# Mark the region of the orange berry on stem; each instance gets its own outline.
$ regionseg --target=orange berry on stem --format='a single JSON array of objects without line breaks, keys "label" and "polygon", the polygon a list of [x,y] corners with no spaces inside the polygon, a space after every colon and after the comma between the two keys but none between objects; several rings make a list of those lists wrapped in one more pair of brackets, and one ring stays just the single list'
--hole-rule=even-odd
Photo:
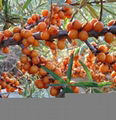
[{"label": "orange berry on stem", "polygon": [[43,10],[42,12],[42,16],[46,17],[49,16],[49,11],[47,10]]},{"label": "orange berry on stem", "polygon": [[39,69],[38,66],[34,65],[32,65],[29,70],[29,73],[32,74],[36,74],[37,73]]},{"label": "orange berry on stem", "polygon": [[3,53],[8,54],[10,52],[9,47],[3,47],[2,50]]},{"label": "orange berry on stem", "polygon": [[77,39],[78,37],[78,31],[74,29],[70,30],[68,33],[68,37],[69,35],[70,39]]},{"label": "orange berry on stem", "polygon": [[106,64],[101,64],[99,68],[99,71],[103,73],[107,73],[109,70],[109,66]]},{"label": "orange berry on stem", "polygon": [[46,30],[47,26],[45,22],[40,22],[37,26],[38,31],[40,31],[41,32]]},{"label": "orange berry on stem", "polygon": [[59,90],[57,88],[53,87],[51,87],[50,90],[50,95],[53,96],[57,96],[59,94]]},{"label": "orange berry on stem", "polygon": [[73,30],[74,29],[78,30],[82,28],[82,26],[81,22],[77,21],[79,20],[74,20],[72,23]]},{"label": "orange berry on stem", "polygon": [[43,31],[45,32],[41,32],[40,35],[41,39],[44,40],[49,40],[50,36],[48,32],[49,31]]},{"label": "orange berry on stem", "polygon": [[83,27],[83,31],[84,30],[88,32],[88,31],[92,30],[92,26],[91,22],[88,22],[81,27]]},{"label": "orange berry on stem", "polygon": [[104,36],[104,40],[108,43],[110,44],[111,43],[114,41],[114,36],[111,32],[107,32]]},{"label": "orange berry on stem", "polygon": [[79,33],[79,39],[83,41],[86,41],[87,40],[89,36],[87,32],[86,31],[82,31],[80,32]]},{"label": "orange berry on stem", "polygon": [[95,21],[93,28],[94,26],[94,30],[97,32],[101,32],[104,28],[104,25],[101,21],[97,21],[96,23]]},{"label": "orange berry on stem", "polygon": [[21,40],[21,36],[20,33],[16,33],[13,35],[13,39],[16,41],[17,41]]}]

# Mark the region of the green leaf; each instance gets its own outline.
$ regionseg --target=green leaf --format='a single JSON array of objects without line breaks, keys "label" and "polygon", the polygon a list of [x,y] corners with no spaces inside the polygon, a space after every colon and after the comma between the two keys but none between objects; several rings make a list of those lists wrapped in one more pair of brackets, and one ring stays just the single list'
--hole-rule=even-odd
[{"label": "green leaf", "polygon": [[93,93],[104,93],[100,90],[95,88],[91,91],[93,91]]},{"label": "green leaf", "polygon": [[50,70],[44,66],[41,66],[41,68],[42,68],[47,72],[56,80],[58,80],[62,85],[62,83],[66,83],[62,78]]},{"label": "green leaf", "polygon": [[73,61],[74,55],[72,54],[70,58],[70,63],[69,61],[68,69],[66,75],[67,73],[67,77],[70,82],[71,78],[72,72]]},{"label": "green leaf", "polygon": [[7,56],[0,55],[0,60],[2,60],[6,58]]},{"label": "green leaf", "polygon": [[76,48],[74,52],[74,56],[75,56],[79,53],[80,49],[79,47],[77,48]]},{"label": "green leaf", "polygon": [[80,60],[79,61],[80,63],[83,67],[86,72],[88,79],[88,81],[92,82],[93,80],[90,72],[86,65]]},{"label": "green leaf", "polygon": [[22,11],[28,7],[28,6],[32,0],[27,0],[24,5],[22,9]]},{"label": "green leaf", "polygon": [[86,87],[98,87],[98,84],[94,82],[77,82],[79,83],[71,84],[71,86]]},{"label": "green leaf", "polygon": [[112,85],[112,82],[100,82],[102,83],[98,83],[98,87],[102,87]]},{"label": "green leaf", "polygon": [[67,87],[65,88],[63,88],[63,92],[66,93],[72,93],[74,92],[70,89],[72,88]]},{"label": "green leaf", "polygon": [[48,84],[48,86],[54,86],[52,87],[59,86],[63,86],[63,87],[67,85],[65,84]]}]

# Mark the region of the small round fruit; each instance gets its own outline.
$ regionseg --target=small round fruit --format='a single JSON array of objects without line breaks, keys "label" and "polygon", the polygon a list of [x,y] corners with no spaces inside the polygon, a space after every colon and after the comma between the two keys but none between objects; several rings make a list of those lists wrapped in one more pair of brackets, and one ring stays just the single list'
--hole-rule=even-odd
[{"label": "small round fruit", "polygon": [[87,32],[86,31],[82,31],[80,32],[79,33],[79,39],[83,41],[86,41],[87,40],[89,36]]},{"label": "small round fruit", "polygon": [[105,53],[99,53],[97,56],[98,61],[104,62],[106,58],[106,57]]},{"label": "small round fruit", "polygon": [[43,31],[45,32],[41,32],[40,35],[41,39],[44,40],[49,40],[50,36],[48,31]]},{"label": "small round fruit", "polygon": [[30,67],[29,72],[31,74],[36,74],[37,73],[39,69],[38,66],[34,65]]},{"label": "small round fruit", "polygon": [[111,32],[107,32],[104,36],[104,40],[108,43],[111,44],[114,40],[114,36]]},{"label": "small round fruit", "polygon": [[107,63],[111,63],[115,60],[114,59],[113,55],[107,54],[106,57],[105,62]]},{"label": "small round fruit", "polygon": [[103,73],[107,73],[109,70],[109,66],[106,64],[101,64],[99,68],[99,71]]},{"label": "small round fruit", "polygon": [[57,96],[59,94],[59,90],[54,87],[51,87],[50,90],[50,95],[53,96]]},{"label": "small round fruit", "polygon": [[79,20],[74,20],[72,23],[72,25],[73,29],[78,30],[82,28],[82,26],[81,22],[77,21]]},{"label": "small round fruit", "polygon": [[73,29],[69,31],[68,34],[69,38],[72,39],[77,39],[78,37],[78,31]]},{"label": "small round fruit", "polygon": [[22,56],[20,59],[21,63],[25,63],[24,64],[28,62],[28,57],[26,56]]},{"label": "small round fruit", "polygon": [[94,23],[94,30],[97,32],[101,32],[104,28],[104,24],[100,21],[98,21]]},{"label": "small round fruit", "polygon": [[44,88],[44,84],[42,80],[36,80],[34,83],[37,88],[40,89]]}]

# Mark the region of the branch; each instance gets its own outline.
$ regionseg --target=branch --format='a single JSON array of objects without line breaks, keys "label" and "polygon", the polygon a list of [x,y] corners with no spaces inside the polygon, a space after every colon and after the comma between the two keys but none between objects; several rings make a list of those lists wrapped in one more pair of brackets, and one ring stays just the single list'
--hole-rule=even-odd
[{"label": "branch", "polygon": [[101,5],[100,9],[101,7],[100,12],[100,16],[99,21],[102,21],[103,9],[103,0],[100,0],[101,4]]}]

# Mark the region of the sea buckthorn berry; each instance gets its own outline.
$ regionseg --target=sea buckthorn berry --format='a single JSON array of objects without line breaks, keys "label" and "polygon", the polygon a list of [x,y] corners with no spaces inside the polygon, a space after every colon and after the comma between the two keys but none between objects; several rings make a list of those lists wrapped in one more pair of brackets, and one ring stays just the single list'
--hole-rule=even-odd
[{"label": "sea buckthorn berry", "polygon": [[70,30],[68,33],[68,37],[69,35],[70,39],[77,39],[78,37],[78,31],[74,29]]},{"label": "sea buckthorn berry", "polygon": [[14,26],[13,33],[17,33],[21,32],[21,28],[18,26],[16,26],[15,28]]},{"label": "sea buckthorn berry", "polygon": [[4,36],[4,35],[1,31],[0,33],[0,42],[3,40]]},{"label": "sea buckthorn berry", "polygon": [[23,35],[25,35],[22,37],[27,38],[29,37],[32,36],[32,32],[29,30],[25,30]]},{"label": "sea buckthorn berry", "polygon": [[39,56],[38,51],[34,50],[32,50],[30,55],[31,57],[35,57]]},{"label": "sea buckthorn berry", "polygon": [[74,29],[78,30],[82,28],[82,23],[77,20],[74,20],[72,23],[73,29]]},{"label": "sea buckthorn berry", "polygon": [[31,50],[28,49],[30,48],[23,48],[22,51],[22,53],[26,55],[30,55],[31,51]]},{"label": "sea buckthorn berry", "polygon": [[101,64],[99,68],[99,71],[103,73],[107,73],[109,70],[109,66],[106,64]]},{"label": "sea buckthorn berry", "polygon": [[66,27],[67,31],[70,31],[72,28],[72,22],[69,22]]},{"label": "sea buckthorn berry", "polygon": [[52,42],[51,41],[49,45],[50,49],[55,50],[57,47],[56,43]]},{"label": "sea buckthorn berry", "polygon": [[116,83],[116,75],[113,80],[114,83]]},{"label": "sea buckthorn berry", "polygon": [[97,32],[101,32],[104,28],[104,24],[100,21],[98,21],[94,23],[94,30]]},{"label": "sea buckthorn berry", "polygon": [[40,16],[36,14],[33,14],[32,17],[31,17],[33,21],[35,21],[39,20]]},{"label": "sea buckthorn berry", "polygon": [[58,28],[57,27],[52,25],[53,26],[50,26],[48,31],[50,35],[57,35],[58,33]]},{"label": "sea buckthorn berry", "polygon": [[66,3],[71,4],[72,2],[72,0],[66,0]]},{"label": "sea buckthorn berry", "polygon": [[7,30],[4,31],[4,36],[7,37],[11,37],[13,35],[11,31],[7,29]]},{"label": "sea buckthorn berry", "polygon": [[110,44],[111,43],[114,41],[114,36],[111,32],[107,32],[104,36],[105,41]]},{"label": "sea buckthorn berry", "polygon": [[101,45],[98,47],[98,51],[99,50],[102,52],[107,53],[108,51],[108,47],[105,45]]},{"label": "sea buckthorn berry", "polygon": [[47,26],[45,22],[40,22],[37,27],[38,31],[40,31],[41,32],[46,30]]},{"label": "sea buckthorn berry", "polygon": [[10,52],[9,47],[4,47],[3,49],[2,47],[2,52],[6,54],[8,54]]},{"label": "sea buckthorn berry", "polygon": [[116,72],[116,63],[113,64],[113,68]]},{"label": "sea buckthorn berry", "polygon": [[60,68],[56,68],[54,71],[54,73],[60,76],[64,75],[63,74]]},{"label": "sea buckthorn berry", "polygon": [[46,17],[49,16],[49,11],[47,10],[43,10],[42,12],[42,16]]},{"label": "sea buckthorn berry", "polygon": [[47,73],[44,69],[40,68],[39,70],[39,74],[42,76],[48,75],[47,74]]},{"label": "sea buckthorn berry", "polygon": [[106,57],[105,53],[99,53],[97,56],[98,61],[104,62],[106,58]]},{"label": "sea buckthorn berry", "polygon": [[40,89],[44,88],[44,84],[42,80],[36,80],[34,83],[37,88]]},{"label": "sea buckthorn berry", "polygon": [[38,47],[39,45],[39,41],[35,39],[33,43],[33,46]]},{"label": "sea buckthorn berry", "polygon": [[24,64],[28,62],[28,57],[26,56],[22,56],[20,59],[21,63],[25,63]]},{"label": "sea buckthorn berry", "polygon": [[112,20],[108,22],[107,26],[113,26],[111,25],[115,24],[116,20]]},{"label": "sea buckthorn berry", "polygon": [[65,19],[66,17],[63,11],[59,11],[58,14],[58,15],[60,18],[61,19]]},{"label": "sea buckthorn berry", "polygon": [[40,59],[37,57],[33,57],[32,59],[32,63],[35,64],[39,64],[40,63]]},{"label": "sea buckthorn berry", "polygon": [[27,64],[26,62],[23,66],[23,69],[27,71],[30,69],[31,65],[28,61]]},{"label": "sea buckthorn berry", "polygon": [[87,32],[86,31],[82,31],[80,32],[79,33],[79,39],[83,41],[86,41],[87,40],[89,36]]},{"label": "sea buckthorn berry", "polygon": [[79,87],[72,86],[72,91],[75,93],[79,93],[80,91]]},{"label": "sea buckthorn berry", "polygon": [[29,19],[28,17],[27,23],[29,24],[33,24],[34,22],[34,20],[30,17]]},{"label": "sea buckthorn berry", "polygon": [[28,47],[30,45],[28,41],[26,40],[28,39],[24,39],[23,38],[22,43],[25,47]]},{"label": "sea buckthorn berry", "polygon": [[90,22],[92,25],[92,29],[94,27],[94,23],[98,22],[98,19],[94,19],[96,18],[92,19]]},{"label": "sea buckthorn berry", "polygon": [[21,40],[21,36],[20,33],[16,33],[13,35],[13,39],[16,41],[17,41]]},{"label": "sea buckthorn berry", "polygon": [[116,75],[116,71],[112,71],[111,76],[113,79]]},{"label": "sea buckthorn berry", "polygon": [[27,42],[30,44],[33,44],[35,39],[33,36],[31,36],[27,38]]},{"label": "sea buckthorn berry", "polygon": [[45,84],[49,84],[50,82],[50,77],[49,76],[45,76],[43,79],[43,81]]},{"label": "sea buckthorn berry", "polygon": [[40,35],[42,40],[49,40],[50,36],[48,31],[43,31],[45,32],[41,32]]},{"label": "sea buckthorn berry", "polygon": [[63,50],[65,48],[66,44],[65,45],[65,40],[58,40],[57,45],[58,49]]},{"label": "sea buckthorn berry", "polygon": [[55,65],[53,63],[49,62],[47,62],[45,66],[47,68],[50,70],[54,70],[55,69]]},{"label": "sea buckthorn berry", "polygon": [[83,31],[84,30],[88,32],[88,31],[92,30],[92,26],[91,22],[88,22],[81,27],[83,27]]},{"label": "sea buckthorn berry", "polygon": [[57,96],[59,94],[59,90],[57,88],[53,87],[51,87],[50,90],[50,95],[53,96]]},{"label": "sea buckthorn berry", "polygon": [[112,63],[114,61],[113,57],[114,59],[113,55],[107,54],[106,57],[105,62],[108,63]]},{"label": "sea buckthorn berry", "polygon": [[34,65],[32,65],[29,70],[29,73],[32,74],[36,74],[37,73],[39,69],[38,66]]}]

